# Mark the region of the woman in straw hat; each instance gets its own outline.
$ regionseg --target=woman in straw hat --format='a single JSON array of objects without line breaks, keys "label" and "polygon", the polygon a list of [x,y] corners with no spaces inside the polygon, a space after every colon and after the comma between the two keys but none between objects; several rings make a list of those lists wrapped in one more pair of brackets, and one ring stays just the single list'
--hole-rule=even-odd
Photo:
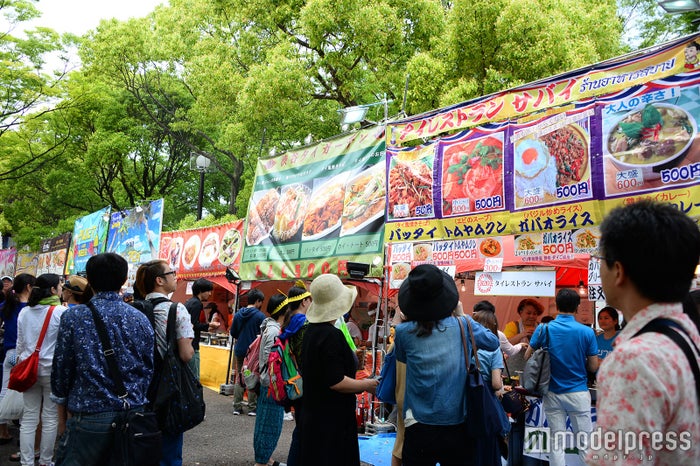
[{"label": "woman in straw hat", "polygon": [[[401,285],[398,298],[400,307],[408,322],[396,326],[395,347],[397,362],[406,363],[406,381],[403,407],[405,427],[405,433],[402,460],[405,466],[434,464],[438,462],[443,466],[473,464],[476,440],[467,436],[466,424],[469,420],[467,415],[465,389],[467,373],[467,366],[462,345],[462,333],[457,319],[462,319],[463,326],[470,320],[477,348],[493,351],[500,347],[497,336],[467,316],[454,317],[452,312],[458,309],[459,297],[453,278],[433,265],[425,264],[414,268]],[[467,348],[471,357],[471,340],[466,338]]]},{"label": "woman in straw hat", "polygon": [[303,359],[301,370],[304,380],[304,410],[302,415],[301,446],[301,464],[318,466],[329,465],[347,465],[356,466],[360,463],[355,412],[356,404],[355,394],[367,391],[374,393],[377,383],[376,379],[354,380],[358,361],[342,332],[334,327],[334,322],[350,310],[357,296],[357,289],[352,286],[345,286],[336,275],[325,274],[316,278],[309,287],[313,300],[307,312],[308,328],[304,335],[302,346]]}]

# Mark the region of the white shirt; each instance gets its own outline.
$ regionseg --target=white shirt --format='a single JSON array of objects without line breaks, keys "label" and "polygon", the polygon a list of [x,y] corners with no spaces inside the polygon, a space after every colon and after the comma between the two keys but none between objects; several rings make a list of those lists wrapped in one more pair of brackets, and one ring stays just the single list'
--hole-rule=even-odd
[{"label": "white shirt", "polygon": [[498,334],[501,350],[509,357],[514,355],[520,352],[524,343],[519,343],[513,346],[502,331],[498,330]]},{"label": "white shirt", "polygon": [[[17,325],[17,341],[16,345],[17,363],[29,357],[34,351],[50,305],[39,305],[28,307],[22,309],[18,316]],[[38,376],[50,376],[54,352],[57,338],[61,315],[68,309],[64,306],[58,305],[54,309],[39,354]]]},{"label": "white shirt", "polygon": [[700,465],[700,452],[697,443],[700,438],[700,417],[694,377],[687,357],[678,345],[660,333],[645,333],[633,338],[635,334],[653,319],[661,317],[678,322],[692,338],[696,345],[700,347],[700,336],[697,329],[688,316],[684,314],[680,303],[651,304],[636,314],[616,338],[613,351],[604,359],[597,376],[598,397],[597,402],[597,426],[602,432],[603,442],[592,443],[586,462],[590,465]]}]

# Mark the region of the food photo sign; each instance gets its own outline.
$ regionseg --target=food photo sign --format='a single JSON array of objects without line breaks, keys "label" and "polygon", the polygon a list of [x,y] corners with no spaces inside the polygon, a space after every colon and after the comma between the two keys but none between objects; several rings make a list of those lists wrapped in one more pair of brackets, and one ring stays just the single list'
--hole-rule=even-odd
[{"label": "food photo sign", "polygon": [[67,253],[71,240],[71,233],[67,233],[50,239],[44,240],[41,242],[36,273],[39,275],[47,273],[51,273],[59,275],[63,275],[66,264]]},{"label": "food photo sign", "polygon": [[653,82],[639,88],[634,92],[621,93],[607,98],[599,104],[602,109],[602,150],[604,166],[604,184],[606,197],[626,196],[697,184],[700,173],[700,139],[698,135],[698,122],[700,118],[700,77],[695,74],[673,81]]},{"label": "food photo sign", "polygon": [[170,267],[178,271],[178,278],[191,280],[204,277],[224,275],[227,268],[238,271],[243,243],[243,219],[230,223],[198,229],[162,232],[160,240],[159,257],[168,261]]},{"label": "food photo sign", "polygon": [[[264,160],[259,159],[246,222],[240,274],[244,280],[266,279],[311,278],[323,273],[336,273],[341,276],[348,276],[346,265],[348,261],[372,264],[382,260],[384,248],[383,237],[387,196],[386,181],[384,127],[374,127]],[[368,276],[381,276],[381,270],[380,266],[371,268]]]}]

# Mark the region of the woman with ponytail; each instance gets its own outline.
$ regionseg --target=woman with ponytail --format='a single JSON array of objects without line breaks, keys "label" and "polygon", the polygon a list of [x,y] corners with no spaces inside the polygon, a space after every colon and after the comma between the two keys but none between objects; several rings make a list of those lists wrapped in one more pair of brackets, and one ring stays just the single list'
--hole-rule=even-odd
[{"label": "woman with ponytail", "polygon": [[38,378],[36,383],[23,393],[24,407],[20,429],[20,453],[22,465],[34,465],[35,455],[35,434],[41,414],[41,440],[39,465],[52,465],[53,451],[57,433],[58,415],[56,404],[50,399],[51,387],[51,369],[61,316],[66,309],[60,302],[62,287],[61,278],[55,274],[42,274],[36,280],[28,299],[28,306],[19,315],[17,325],[17,358],[18,362],[27,358],[35,351],[43,325],[48,315],[48,327],[39,352]]}]

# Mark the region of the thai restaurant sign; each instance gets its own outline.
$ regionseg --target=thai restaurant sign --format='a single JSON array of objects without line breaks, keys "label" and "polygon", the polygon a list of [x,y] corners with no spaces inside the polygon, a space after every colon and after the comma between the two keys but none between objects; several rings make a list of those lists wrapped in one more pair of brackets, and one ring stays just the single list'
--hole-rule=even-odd
[{"label": "thai restaurant sign", "polygon": [[[700,66],[685,62],[684,53],[700,36],[695,36],[664,45],[645,55],[612,60],[595,66],[594,71],[576,71],[532,85],[438,111],[429,116],[390,123],[387,151],[387,219],[385,241],[406,258],[388,256],[392,283],[399,283],[412,267],[424,261],[444,264],[453,260],[458,271],[495,269],[483,259],[503,257],[502,266],[525,265],[573,265],[586,269],[580,258],[595,253],[600,235],[598,227],[610,209],[646,198],[670,204],[692,217],[700,217]],[[407,147],[403,143],[422,138],[421,145]],[[600,289],[592,289],[591,296],[600,295]],[[427,137],[442,135],[426,142]]]},{"label": "thai restaurant sign", "polygon": [[191,279],[223,275],[228,267],[238,272],[240,265],[240,256],[243,240],[243,220],[237,221],[215,226],[197,229],[165,232],[161,233],[159,258],[169,261],[170,267],[178,271],[178,278]]},{"label": "thai restaurant sign", "polygon": [[76,274],[85,271],[85,266],[89,258],[96,254],[105,252],[110,219],[110,207],[106,207],[76,220],[71,241],[71,245],[68,251],[68,255],[66,267],[66,274]]},{"label": "thai restaurant sign", "polygon": [[479,296],[529,296],[554,297],[556,292],[556,272],[552,270],[550,271],[505,271],[498,273],[477,272],[474,282],[474,295]]},{"label": "thai restaurant sign", "polygon": [[38,263],[36,273],[39,275],[46,273],[51,273],[59,275],[63,275],[66,264],[67,253],[71,239],[71,233],[64,234],[41,242],[41,251],[38,256]]},{"label": "thai restaurant sign", "polygon": [[597,96],[611,93],[694,69],[687,67],[684,54],[686,45],[695,39],[675,41],[665,48],[660,48],[649,54],[625,60],[621,59],[611,60],[599,64],[586,71],[574,71],[531,85],[522,86],[514,90],[501,92],[487,97],[474,99],[457,105],[389,124],[388,145],[401,145],[406,142],[424,138],[429,138],[444,133],[481,125],[488,122],[515,118]]},{"label": "thai restaurant sign", "polygon": [[347,278],[347,261],[372,264],[368,276],[381,277],[382,267],[386,193],[385,139],[383,127],[374,127],[258,162],[246,223],[240,275],[245,280],[272,279],[311,278],[323,273],[334,273]]}]

